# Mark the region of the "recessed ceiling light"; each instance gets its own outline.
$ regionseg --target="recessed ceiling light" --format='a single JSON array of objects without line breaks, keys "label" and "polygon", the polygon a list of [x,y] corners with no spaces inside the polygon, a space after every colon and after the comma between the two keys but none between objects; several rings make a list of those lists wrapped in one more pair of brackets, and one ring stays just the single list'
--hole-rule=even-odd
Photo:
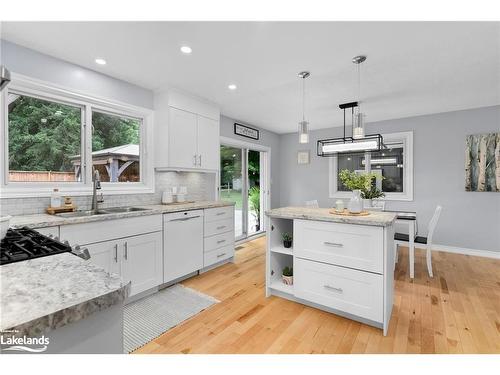
[{"label": "recessed ceiling light", "polygon": [[181,48],[180,49],[182,53],[187,54],[191,54],[192,52],[192,48],[188,46],[181,46]]},{"label": "recessed ceiling light", "polygon": [[228,87],[228,89],[232,90],[236,90],[237,88],[238,87],[234,84],[229,84]]},{"label": "recessed ceiling light", "polygon": [[96,63],[100,65],[104,65],[106,64],[106,60],[105,60],[101,58],[96,58],[95,60],[95,64]]}]

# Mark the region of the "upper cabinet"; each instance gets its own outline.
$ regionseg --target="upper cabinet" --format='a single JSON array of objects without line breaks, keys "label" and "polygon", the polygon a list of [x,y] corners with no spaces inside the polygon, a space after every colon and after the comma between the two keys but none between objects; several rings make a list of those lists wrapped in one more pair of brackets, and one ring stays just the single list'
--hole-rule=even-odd
[{"label": "upper cabinet", "polygon": [[175,92],[170,91],[155,94],[155,167],[159,169],[200,170],[214,171],[218,169],[219,157],[219,135],[220,113],[219,109],[212,105]]}]

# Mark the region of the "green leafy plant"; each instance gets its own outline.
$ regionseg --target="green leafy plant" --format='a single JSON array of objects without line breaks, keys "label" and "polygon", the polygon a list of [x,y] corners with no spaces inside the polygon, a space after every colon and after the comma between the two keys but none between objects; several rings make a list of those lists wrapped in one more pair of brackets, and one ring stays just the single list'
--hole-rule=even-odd
[{"label": "green leafy plant", "polygon": [[[385,195],[382,191],[378,190],[373,182],[377,177],[378,175],[374,173],[358,173],[345,169],[340,171],[339,177],[345,187],[350,190],[360,190],[363,199],[372,199],[379,198],[385,196]],[[383,176],[378,176],[383,179]]]},{"label": "green leafy plant", "polygon": [[256,186],[253,186],[249,191],[249,204],[251,212],[254,217],[256,221],[256,225],[259,229],[260,227],[260,188]]},{"label": "green leafy plant", "polygon": [[282,275],[285,276],[289,276],[287,277],[293,276],[293,267],[290,267],[286,266],[283,270]]},{"label": "green leafy plant", "polygon": [[291,234],[287,232],[286,232],[282,234],[282,240],[285,242],[291,242],[293,238]]}]

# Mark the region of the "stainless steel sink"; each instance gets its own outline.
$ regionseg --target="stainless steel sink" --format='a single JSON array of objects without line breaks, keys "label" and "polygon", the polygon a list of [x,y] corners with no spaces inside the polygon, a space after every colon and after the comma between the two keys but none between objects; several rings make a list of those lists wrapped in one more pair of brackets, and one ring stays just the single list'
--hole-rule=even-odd
[{"label": "stainless steel sink", "polygon": [[77,211],[75,212],[63,213],[57,214],[57,216],[69,218],[76,217],[85,217],[98,215],[118,213],[124,213],[151,210],[147,208],[133,207],[114,207],[112,208],[108,208],[96,210]]},{"label": "stainless steel sink", "polygon": [[78,211],[72,212],[55,214],[57,216],[69,218],[76,217],[85,217],[97,215],[107,214],[109,213],[104,210],[88,210],[84,211]]},{"label": "stainless steel sink", "polygon": [[116,207],[112,208],[106,208],[101,210],[101,211],[105,211],[107,213],[125,213],[130,212],[145,211],[150,210],[149,208],[131,207]]}]

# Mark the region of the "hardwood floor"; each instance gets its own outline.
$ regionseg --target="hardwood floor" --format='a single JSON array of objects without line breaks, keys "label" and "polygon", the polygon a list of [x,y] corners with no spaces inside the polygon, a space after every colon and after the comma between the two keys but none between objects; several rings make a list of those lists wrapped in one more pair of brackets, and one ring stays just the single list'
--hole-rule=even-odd
[{"label": "hardwood floor", "polygon": [[433,252],[434,278],[429,278],[426,271],[424,252],[416,251],[415,278],[412,282],[408,276],[408,266],[406,249],[400,249],[400,261],[396,267],[395,298],[388,336],[384,337],[381,330],[331,314],[277,297],[266,298],[264,294],[265,237],[246,243],[237,253],[235,264],[227,264],[219,268],[185,281],[184,285],[217,298],[220,302],[164,334],[136,351],[136,353],[500,353],[500,260],[437,252]]}]

